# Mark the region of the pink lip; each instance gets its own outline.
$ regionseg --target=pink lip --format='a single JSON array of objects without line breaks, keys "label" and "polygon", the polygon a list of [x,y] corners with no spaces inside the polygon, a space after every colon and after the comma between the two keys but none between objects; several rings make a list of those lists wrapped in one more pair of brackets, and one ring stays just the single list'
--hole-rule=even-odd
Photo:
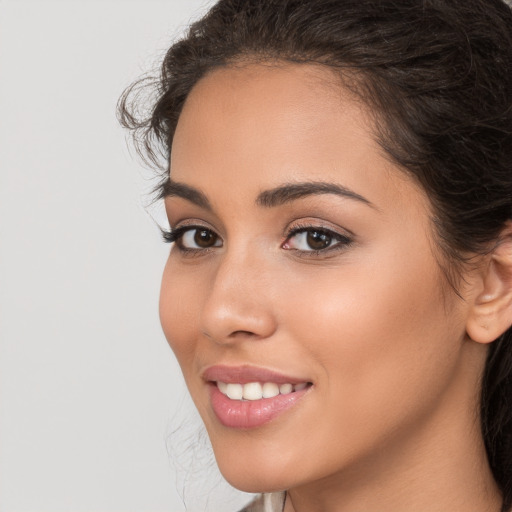
[{"label": "pink lip", "polygon": [[232,400],[220,392],[215,382],[219,381],[228,383],[271,382],[278,384],[290,383],[295,384],[308,381],[306,380],[285,376],[266,369],[247,366],[237,367],[215,366],[207,369],[203,374],[203,378],[209,382],[211,404],[214,412],[221,424],[227,427],[241,429],[247,429],[260,427],[273,420],[291,408],[310,390],[311,385],[302,390],[274,397],[251,401]]},{"label": "pink lip", "polygon": [[227,383],[237,383],[244,384],[252,382],[272,382],[278,384],[282,384],[286,383],[297,384],[303,382],[308,382],[308,378],[304,379],[284,375],[268,369],[245,365],[236,367],[224,365],[217,365],[207,368],[202,375],[204,380],[212,382],[220,381]]}]

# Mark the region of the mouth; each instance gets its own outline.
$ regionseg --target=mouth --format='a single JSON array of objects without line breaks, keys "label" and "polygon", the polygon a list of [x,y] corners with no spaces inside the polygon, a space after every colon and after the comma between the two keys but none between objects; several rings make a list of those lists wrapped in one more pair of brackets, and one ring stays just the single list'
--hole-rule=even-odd
[{"label": "mouth", "polygon": [[215,383],[221,393],[232,400],[245,400],[252,401],[273,398],[279,395],[286,395],[304,390],[313,384],[309,382],[301,382],[296,384],[288,383],[279,384],[274,382],[251,382],[243,384],[241,383],[229,383],[218,381]]},{"label": "mouth", "polygon": [[307,394],[314,385],[311,381],[304,379],[289,377],[265,369],[245,366],[237,367],[215,366],[207,369],[203,375],[210,389],[210,402],[215,415],[223,426],[238,429],[248,429],[260,427],[275,419],[299,403],[299,400]]}]

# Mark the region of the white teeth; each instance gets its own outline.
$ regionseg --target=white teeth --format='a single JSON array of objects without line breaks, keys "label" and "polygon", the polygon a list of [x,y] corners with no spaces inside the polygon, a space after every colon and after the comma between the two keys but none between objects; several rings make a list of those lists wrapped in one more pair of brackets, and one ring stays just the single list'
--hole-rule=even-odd
[{"label": "white teeth", "polygon": [[237,400],[241,400],[243,397],[243,386],[240,384],[232,383],[228,383],[227,385],[226,394],[230,399]]},{"label": "white teeth", "polygon": [[262,398],[262,386],[258,381],[253,383],[248,383],[243,386],[243,398],[247,400],[258,400]]},{"label": "white teeth", "polygon": [[292,384],[287,383],[279,386],[280,394],[288,394],[292,392],[293,391],[293,387]]},{"label": "white teeth", "polygon": [[218,389],[232,400],[259,400],[263,398],[272,398],[281,394],[285,395],[293,392],[294,391],[300,391],[307,388],[308,384],[306,382],[293,385],[289,383],[279,385],[275,383],[269,382],[264,383],[254,382],[244,384],[234,383],[228,383],[217,381]]},{"label": "white teeth", "polygon": [[264,398],[271,398],[276,396],[279,395],[279,387],[277,384],[273,383],[264,383],[262,390],[263,399]]}]

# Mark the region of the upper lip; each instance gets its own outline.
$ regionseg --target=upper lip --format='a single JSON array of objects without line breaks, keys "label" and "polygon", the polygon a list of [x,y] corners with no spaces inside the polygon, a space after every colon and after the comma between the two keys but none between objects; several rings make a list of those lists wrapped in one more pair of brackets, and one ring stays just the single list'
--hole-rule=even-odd
[{"label": "upper lip", "polygon": [[207,381],[220,381],[226,383],[237,383],[244,384],[252,382],[270,382],[278,384],[283,384],[287,383],[294,384],[309,382],[308,379],[299,378],[285,375],[269,369],[247,365],[236,366],[218,365],[207,367],[202,373],[203,379]]}]

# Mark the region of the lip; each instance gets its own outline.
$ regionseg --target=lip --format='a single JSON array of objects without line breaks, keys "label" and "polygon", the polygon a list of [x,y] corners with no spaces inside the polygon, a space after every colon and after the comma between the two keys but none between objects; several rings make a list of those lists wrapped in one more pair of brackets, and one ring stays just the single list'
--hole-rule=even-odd
[{"label": "lip", "polygon": [[203,379],[210,382],[214,382],[219,381],[227,383],[237,383],[244,384],[252,382],[272,382],[278,384],[286,384],[284,383],[298,384],[304,382],[311,382],[306,378],[300,378],[286,375],[264,368],[246,365],[238,366],[216,365],[207,368],[202,374]]},{"label": "lip", "polygon": [[226,427],[237,429],[251,429],[260,427],[274,420],[293,407],[310,391],[312,386],[309,386],[302,390],[253,401],[231,400],[218,389],[216,381],[245,384],[251,382],[272,382],[278,384],[290,383],[297,384],[311,381],[284,375],[268,369],[249,366],[232,367],[228,366],[214,366],[206,369],[202,375],[209,388],[212,409],[220,423]]}]

